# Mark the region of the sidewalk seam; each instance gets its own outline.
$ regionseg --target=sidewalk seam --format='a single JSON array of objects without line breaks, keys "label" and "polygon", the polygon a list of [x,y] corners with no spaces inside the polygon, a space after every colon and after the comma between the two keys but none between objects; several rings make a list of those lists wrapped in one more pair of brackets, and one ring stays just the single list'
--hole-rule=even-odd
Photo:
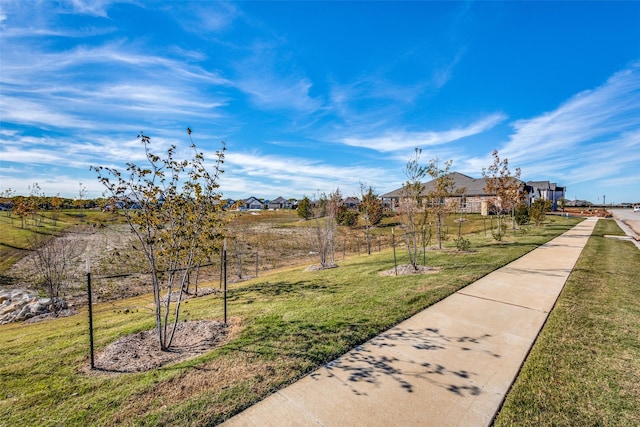
[{"label": "sidewalk seam", "polygon": [[284,399],[292,406],[297,408],[312,422],[316,425],[321,426],[323,425],[321,421],[310,411],[309,411],[305,405],[302,405],[295,400],[291,398],[284,393],[283,392],[286,388],[279,390],[274,394],[280,395]]},{"label": "sidewalk seam", "polygon": [[480,299],[484,300],[503,304],[521,308],[542,313],[549,313],[550,311],[536,309],[534,308],[521,305],[512,303],[491,298],[470,294],[459,291],[458,290],[458,294],[466,296]]}]

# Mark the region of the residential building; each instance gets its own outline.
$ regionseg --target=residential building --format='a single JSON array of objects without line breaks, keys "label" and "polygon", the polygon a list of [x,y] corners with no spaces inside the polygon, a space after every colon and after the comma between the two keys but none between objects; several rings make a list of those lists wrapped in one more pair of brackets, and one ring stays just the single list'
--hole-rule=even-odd
[{"label": "residential building", "polygon": [[262,201],[255,197],[252,196],[240,202],[243,202],[239,204],[238,205],[238,210],[260,210],[264,209],[264,204]]},{"label": "residential building", "polygon": [[565,194],[566,190],[565,187],[558,186],[556,183],[552,183],[548,181],[528,181],[526,184],[526,188],[528,196],[528,204],[538,199],[541,199],[551,201],[554,212],[558,207],[558,201],[565,198]]},{"label": "residential building", "polygon": [[360,204],[360,200],[356,197],[346,197],[348,198],[344,199],[343,204],[346,208],[352,210],[357,209]]},{"label": "residential building", "polygon": [[[448,175],[452,181],[455,195],[447,198],[444,202],[454,204],[458,212],[471,213],[480,213],[487,214],[489,206],[493,196],[486,191],[487,183],[487,178],[473,178],[458,172],[453,172]],[[520,181],[524,199],[528,204],[538,198],[542,198],[553,202],[553,208],[556,209],[558,200],[564,196],[565,192],[565,188],[559,186],[555,183],[549,183],[549,181],[530,181],[527,183]],[[384,207],[393,210],[397,209],[402,192],[402,187],[380,196]],[[423,194],[426,195],[430,192],[434,191],[436,187],[436,181],[435,179],[423,184]]]},{"label": "residential building", "polygon": [[267,208],[275,210],[280,209],[292,209],[296,203],[283,198],[284,197],[279,197],[273,200],[272,200],[267,203]]}]

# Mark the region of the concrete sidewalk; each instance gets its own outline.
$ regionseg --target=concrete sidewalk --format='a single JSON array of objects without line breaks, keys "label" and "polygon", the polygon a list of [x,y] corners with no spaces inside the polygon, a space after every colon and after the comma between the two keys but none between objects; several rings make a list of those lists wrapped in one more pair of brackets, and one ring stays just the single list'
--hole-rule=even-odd
[{"label": "concrete sidewalk", "polygon": [[481,426],[490,425],[563,287],[596,223],[597,219],[587,219],[567,232],[521,258],[490,274],[369,341],[293,384],[275,393],[224,423],[228,426]]}]

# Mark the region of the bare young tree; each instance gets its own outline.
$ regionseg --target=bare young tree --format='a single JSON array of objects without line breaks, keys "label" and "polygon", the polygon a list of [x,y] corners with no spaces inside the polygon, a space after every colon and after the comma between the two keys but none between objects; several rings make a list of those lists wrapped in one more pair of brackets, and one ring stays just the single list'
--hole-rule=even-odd
[{"label": "bare young tree", "polygon": [[250,254],[252,249],[248,242],[247,236],[249,232],[249,225],[245,222],[231,220],[226,227],[227,242],[231,248],[230,254],[231,258],[235,259],[236,271],[239,280],[243,280],[243,263],[245,256]]},{"label": "bare young tree", "polygon": [[428,175],[433,179],[435,184],[427,194],[430,211],[434,214],[436,223],[436,233],[438,248],[442,249],[443,232],[442,230],[446,220],[447,215],[455,209],[455,205],[450,201],[451,197],[454,193],[455,188],[455,184],[450,174],[450,170],[453,160],[445,161],[442,169],[437,158],[430,161],[427,171]]},{"label": "bare young tree", "polygon": [[78,197],[78,198],[73,201],[73,206],[78,209],[81,209],[81,212],[84,212],[84,208],[86,204],[87,190],[85,186],[84,186],[82,182],[79,182]]},{"label": "bare young tree", "polygon": [[56,315],[61,306],[61,302],[60,295],[63,288],[69,281],[71,277],[72,259],[78,256],[78,241],[70,236],[66,236],[49,238],[37,233],[33,233],[28,239],[28,243],[33,255],[32,261],[35,268],[38,283],[46,293],[50,300],[49,310]]},{"label": "bare young tree", "polygon": [[58,196],[60,195],[57,195],[52,197],[50,201],[51,217],[54,227],[57,223],[58,218],[59,219],[60,212],[62,208],[63,204],[63,199]]},{"label": "bare young tree", "polygon": [[323,268],[330,268],[336,266],[335,259],[335,237],[337,225],[336,222],[336,217],[343,202],[341,193],[338,188],[335,192],[330,193],[328,197],[320,197],[319,210],[320,213],[316,219],[316,240],[318,247],[318,252],[320,259],[320,263]]},{"label": "bare young tree", "polygon": [[44,198],[44,192],[42,192],[40,185],[36,182],[28,187],[30,191],[27,201],[28,213],[31,217],[32,225],[34,229],[41,225],[40,209],[42,202]]},{"label": "bare young tree", "polygon": [[492,151],[493,163],[487,168],[482,170],[482,174],[486,181],[485,191],[492,196],[491,201],[493,206],[493,210],[497,217],[498,229],[494,234],[495,239],[499,241],[502,240],[505,225],[504,223],[506,215],[512,213],[522,196],[522,183],[520,180],[521,168],[516,168],[514,174],[510,171],[507,157],[501,160],[497,151],[497,150]]},{"label": "bare young tree", "polygon": [[371,255],[371,228],[377,225],[381,222],[383,215],[383,208],[382,203],[377,194],[375,194],[373,189],[371,186],[367,186],[363,183],[360,183],[362,201],[359,206],[360,217],[365,226],[367,249],[367,253]]},{"label": "bare young tree", "polygon": [[426,195],[422,181],[428,174],[428,167],[420,164],[421,149],[415,148],[415,157],[408,162],[404,171],[408,179],[402,188],[398,208],[405,233],[405,242],[411,264],[416,270],[418,267],[418,259],[420,236],[423,232],[428,216],[425,200]]},{"label": "bare young tree", "polygon": [[183,294],[191,273],[214,248],[219,245],[221,230],[219,180],[222,170],[225,147],[215,153],[216,160],[210,170],[203,153],[198,151],[191,138],[191,130],[187,129],[193,153],[191,160],[179,160],[175,158],[177,148],[174,144],[167,151],[166,157],[162,158],[151,151],[151,138],[141,133],[138,138],[143,145],[148,165],[142,166],[129,162],[125,173],[114,168],[102,167],[91,167],[97,172],[99,180],[114,199],[123,202],[125,207],[122,211],[132,230],[147,261],[151,275],[154,294],[156,329],[161,350],[168,350],[171,346],[177,323]]}]

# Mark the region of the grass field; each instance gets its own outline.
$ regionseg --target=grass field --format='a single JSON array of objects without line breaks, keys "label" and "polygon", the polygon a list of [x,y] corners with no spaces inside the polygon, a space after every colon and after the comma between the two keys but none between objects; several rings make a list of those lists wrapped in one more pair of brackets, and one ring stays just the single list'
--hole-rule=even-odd
[{"label": "grass field", "polygon": [[640,252],[632,243],[603,237],[623,233],[613,220],[600,220],[569,279],[556,305],[524,365],[495,422],[495,426],[639,426],[640,420]]},{"label": "grass field", "polygon": [[[348,258],[338,268],[307,273],[300,267],[233,285],[230,292],[229,315],[243,324],[243,329],[234,341],[195,359],[143,373],[120,374],[88,373],[88,331],[86,310],[78,315],[35,324],[13,324],[0,326],[0,425],[214,425],[312,370],[499,267],[519,257],[574,225],[579,220],[559,218],[545,227],[531,229],[526,235],[496,243],[480,234],[469,237],[475,252],[465,253],[446,251],[429,253],[428,264],[442,269],[439,273],[419,276],[383,277],[377,272],[393,268],[393,256],[391,250]],[[147,296],[101,304],[93,311],[97,351],[122,336],[153,328],[151,297]],[[183,308],[183,319],[219,319],[223,316],[220,296],[210,295],[187,301]],[[399,252],[399,262],[406,262],[404,253]]]}]

